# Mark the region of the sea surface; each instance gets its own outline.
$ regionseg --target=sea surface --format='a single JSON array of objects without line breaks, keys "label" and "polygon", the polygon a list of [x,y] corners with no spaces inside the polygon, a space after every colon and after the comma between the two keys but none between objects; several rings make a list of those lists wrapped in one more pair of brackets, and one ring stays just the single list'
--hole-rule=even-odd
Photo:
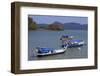
[{"label": "sea surface", "polygon": [[[71,30],[57,31],[41,30],[35,30],[37,31],[32,30],[34,31],[29,31],[28,34],[28,60],[47,60],[62,59],[72,59],[87,58],[88,56],[88,34],[86,30]],[[73,36],[73,40],[74,39],[84,40],[85,42],[84,46],[76,48],[68,48],[65,53],[53,55],[41,57],[37,57],[35,49],[37,47],[45,47],[50,48],[57,49],[61,48],[61,41],[60,39],[62,35],[66,35],[67,34],[71,35]]]}]

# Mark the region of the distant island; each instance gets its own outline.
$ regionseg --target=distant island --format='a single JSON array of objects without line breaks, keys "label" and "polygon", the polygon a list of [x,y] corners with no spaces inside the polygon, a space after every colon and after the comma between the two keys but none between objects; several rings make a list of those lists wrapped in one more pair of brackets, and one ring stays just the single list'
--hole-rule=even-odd
[{"label": "distant island", "polygon": [[64,30],[63,24],[62,24],[58,22],[53,22],[55,23],[48,24],[47,29],[50,30]]},{"label": "distant island", "polygon": [[54,23],[48,24],[43,23],[45,24],[40,24],[36,23],[33,19],[32,21],[32,18],[28,17],[28,29],[31,30],[40,30],[38,29],[47,30],[59,31],[66,30],[87,30],[88,28],[88,24],[83,24],[72,22],[67,23],[63,23],[56,21],[52,22]]}]

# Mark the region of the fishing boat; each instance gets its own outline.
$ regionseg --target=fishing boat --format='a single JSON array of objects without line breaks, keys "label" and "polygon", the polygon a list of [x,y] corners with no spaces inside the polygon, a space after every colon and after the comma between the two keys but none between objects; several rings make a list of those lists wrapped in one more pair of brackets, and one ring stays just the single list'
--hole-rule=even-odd
[{"label": "fishing boat", "polygon": [[62,48],[63,47],[67,46],[68,48],[79,47],[83,46],[85,42],[82,40],[67,40],[62,44]]},{"label": "fishing boat", "polygon": [[67,49],[67,46],[66,46],[61,49],[57,49],[45,48],[36,48],[37,56],[43,56],[52,55],[64,53]]},{"label": "fishing boat", "polygon": [[71,35],[64,35],[59,39],[63,41],[64,40],[72,40],[73,38],[73,36]]}]

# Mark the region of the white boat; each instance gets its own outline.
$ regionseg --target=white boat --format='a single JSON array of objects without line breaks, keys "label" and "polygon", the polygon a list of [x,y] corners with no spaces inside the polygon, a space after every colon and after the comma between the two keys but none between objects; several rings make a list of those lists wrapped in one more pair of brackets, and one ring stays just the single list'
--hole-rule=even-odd
[{"label": "white boat", "polygon": [[85,42],[82,40],[68,40],[66,41],[62,44],[62,48],[63,47],[67,46],[68,48],[79,47],[83,46]]},{"label": "white boat", "polygon": [[55,50],[48,48],[36,48],[37,56],[43,56],[52,55],[64,53],[67,49],[67,46],[61,49],[55,49]]}]

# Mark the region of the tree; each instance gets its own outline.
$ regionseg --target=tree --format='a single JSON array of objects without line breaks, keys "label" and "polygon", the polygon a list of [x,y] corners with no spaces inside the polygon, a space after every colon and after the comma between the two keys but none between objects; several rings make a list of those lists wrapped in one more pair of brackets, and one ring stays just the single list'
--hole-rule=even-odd
[{"label": "tree", "polygon": [[35,21],[33,21],[31,17],[28,17],[28,29],[31,30],[36,30],[37,29],[37,25]]}]

